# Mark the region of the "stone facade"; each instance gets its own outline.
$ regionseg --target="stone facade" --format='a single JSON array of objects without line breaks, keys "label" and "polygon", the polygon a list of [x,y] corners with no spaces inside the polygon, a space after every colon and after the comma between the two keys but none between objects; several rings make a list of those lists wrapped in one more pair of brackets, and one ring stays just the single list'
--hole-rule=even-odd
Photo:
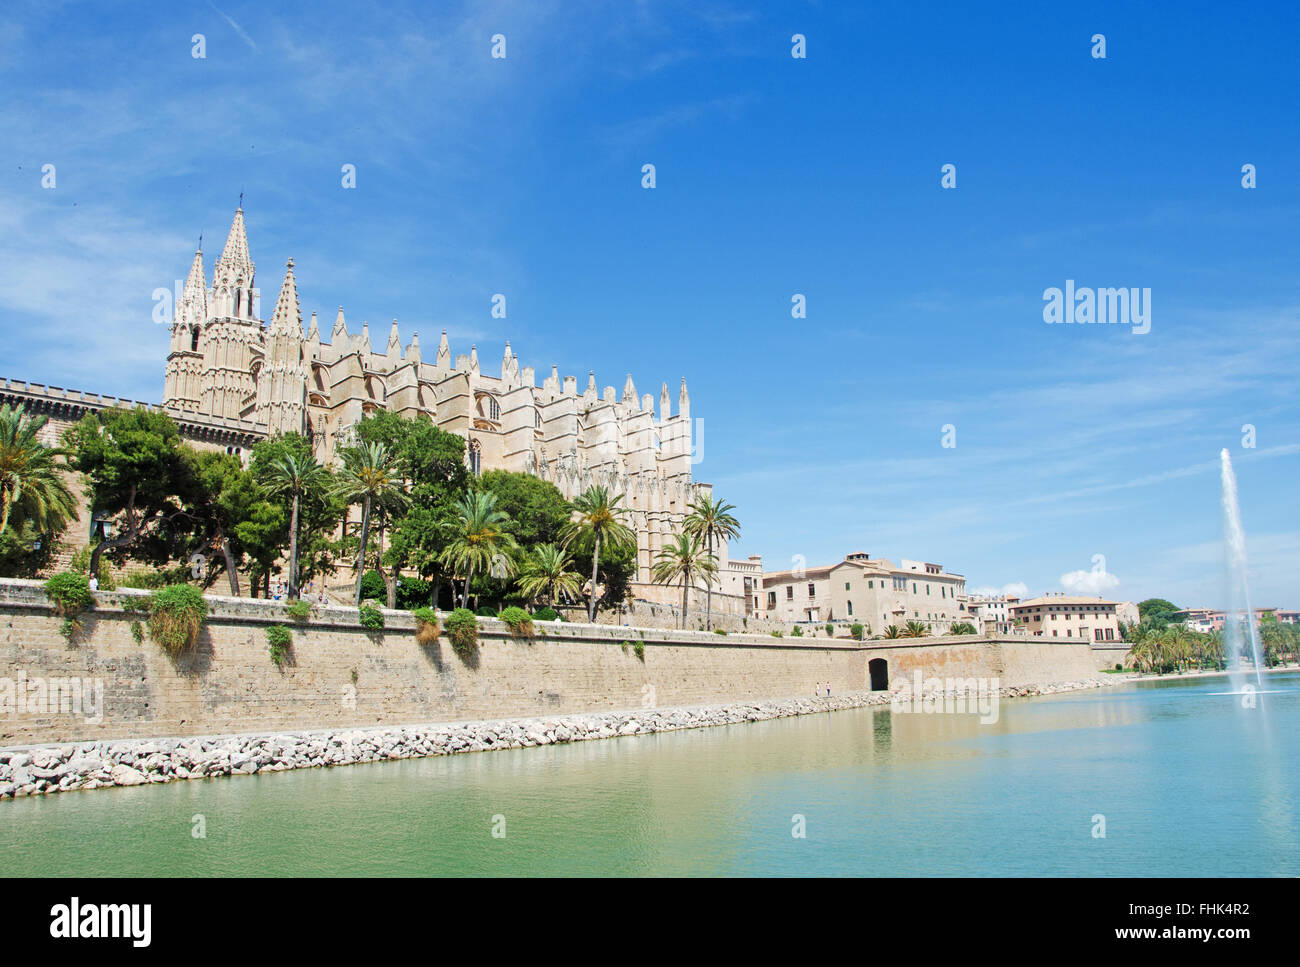
[{"label": "stone facade", "polygon": [[945,571],[941,565],[905,559],[898,566],[884,558],[873,558],[863,552],[853,552],[838,564],[764,574],[763,583],[766,616],[789,622],[851,624],[859,622],[870,629],[870,634],[881,634],[891,623],[901,628],[909,621],[921,621],[933,634],[945,634],[956,622],[974,622],[969,608],[964,576]]},{"label": "stone facade", "polygon": [[[866,644],[826,639],[804,642],[761,636],[637,630],[605,626],[541,624],[535,639],[514,638],[500,621],[481,619],[479,650],[463,659],[444,641],[428,647],[417,644],[411,615],[387,611],[385,631],[370,634],[358,626],[356,609],[318,608],[307,625],[295,626],[277,601],[210,597],[211,614],[193,654],[173,660],[146,636],[137,643],[131,625],[142,616],[122,607],[145,598],[143,591],[100,592],[94,609],[83,616],[83,631],[71,643],[60,634],[61,621],[35,582],[0,580],[0,684],[44,680],[100,680],[103,684],[102,717],[96,722],[57,709],[24,715],[0,709],[0,746],[93,739],[356,727],[702,705],[811,695],[818,682],[829,682],[835,695],[870,687],[869,661],[883,658],[892,680],[919,669],[926,675],[997,678],[1006,686],[1076,681],[1096,675],[1090,650],[1085,643],[960,638]],[[294,633],[291,662],[278,669],[269,658],[266,627],[287,624]],[[636,656],[636,643],[644,645],[644,661]]]},{"label": "stone facade", "polygon": [[1013,618],[1022,624],[1027,634],[1034,637],[1046,637],[1084,640],[1093,643],[1109,643],[1121,641],[1117,615],[1117,603],[1096,597],[1050,594],[1023,601],[1011,608]]}]

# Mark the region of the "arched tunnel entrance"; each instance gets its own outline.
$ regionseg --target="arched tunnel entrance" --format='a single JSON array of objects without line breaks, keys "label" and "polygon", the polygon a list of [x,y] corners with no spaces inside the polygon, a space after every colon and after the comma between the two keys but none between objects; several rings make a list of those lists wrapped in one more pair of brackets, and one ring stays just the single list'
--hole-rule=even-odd
[{"label": "arched tunnel entrance", "polygon": [[875,691],[883,691],[888,690],[889,684],[888,661],[882,658],[869,660],[868,668],[870,681],[870,690]]}]

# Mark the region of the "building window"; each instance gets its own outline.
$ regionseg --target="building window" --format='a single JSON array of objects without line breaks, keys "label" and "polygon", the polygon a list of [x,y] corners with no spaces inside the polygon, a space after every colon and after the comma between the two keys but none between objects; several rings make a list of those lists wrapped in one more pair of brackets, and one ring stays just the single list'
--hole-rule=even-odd
[{"label": "building window", "polygon": [[846,581],[845,586],[845,590],[848,591],[850,590],[850,583]]},{"label": "building window", "polygon": [[815,584],[809,582],[808,587],[808,595],[810,598],[815,597]]},{"label": "building window", "polygon": [[773,610],[776,606],[776,593],[774,592],[768,592],[767,599],[767,607]]},{"label": "building window", "polygon": [[786,600],[793,600],[793,586],[791,585],[786,587]]},{"label": "building window", "polygon": [[471,473],[476,476],[480,474],[481,470],[481,446],[478,440],[472,440],[469,449],[469,465]]},{"label": "building window", "polygon": [[194,326],[191,330],[191,352],[198,352],[199,336],[199,328]]},{"label": "building window", "polygon": [[848,600],[847,605],[848,615],[851,616],[853,615],[853,609],[852,602]]}]

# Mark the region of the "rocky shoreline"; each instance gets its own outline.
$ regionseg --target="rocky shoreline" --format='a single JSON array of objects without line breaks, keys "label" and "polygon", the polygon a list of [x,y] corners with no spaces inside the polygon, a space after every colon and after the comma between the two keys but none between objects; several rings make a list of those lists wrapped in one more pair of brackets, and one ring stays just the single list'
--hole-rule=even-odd
[{"label": "rocky shoreline", "polygon": [[[0,749],[0,800],[70,791],[384,761],[504,749],[514,749],[776,719],[791,716],[890,704],[892,692],[855,692],[837,696],[725,704],[691,708],[671,708],[436,725],[380,727],[253,735],[92,741],[35,747]],[[1115,683],[1099,680],[999,688],[999,698],[1015,698],[1102,687]]]}]

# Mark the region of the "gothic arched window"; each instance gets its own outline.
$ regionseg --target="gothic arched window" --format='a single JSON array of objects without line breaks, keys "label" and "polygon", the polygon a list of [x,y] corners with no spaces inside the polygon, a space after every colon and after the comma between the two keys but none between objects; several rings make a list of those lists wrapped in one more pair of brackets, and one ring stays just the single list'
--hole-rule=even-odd
[{"label": "gothic arched window", "polygon": [[481,470],[481,446],[478,440],[471,440],[469,448],[469,464],[471,473],[476,476],[480,474]]},{"label": "gothic arched window", "polygon": [[237,318],[240,314],[241,298],[242,290],[236,288],[235,295],[234,314]]},{"label": "gothic arched window", "polygon": [[197,326],[191,328],[191,352],[198,352],[199,336],[199,330]]}]

